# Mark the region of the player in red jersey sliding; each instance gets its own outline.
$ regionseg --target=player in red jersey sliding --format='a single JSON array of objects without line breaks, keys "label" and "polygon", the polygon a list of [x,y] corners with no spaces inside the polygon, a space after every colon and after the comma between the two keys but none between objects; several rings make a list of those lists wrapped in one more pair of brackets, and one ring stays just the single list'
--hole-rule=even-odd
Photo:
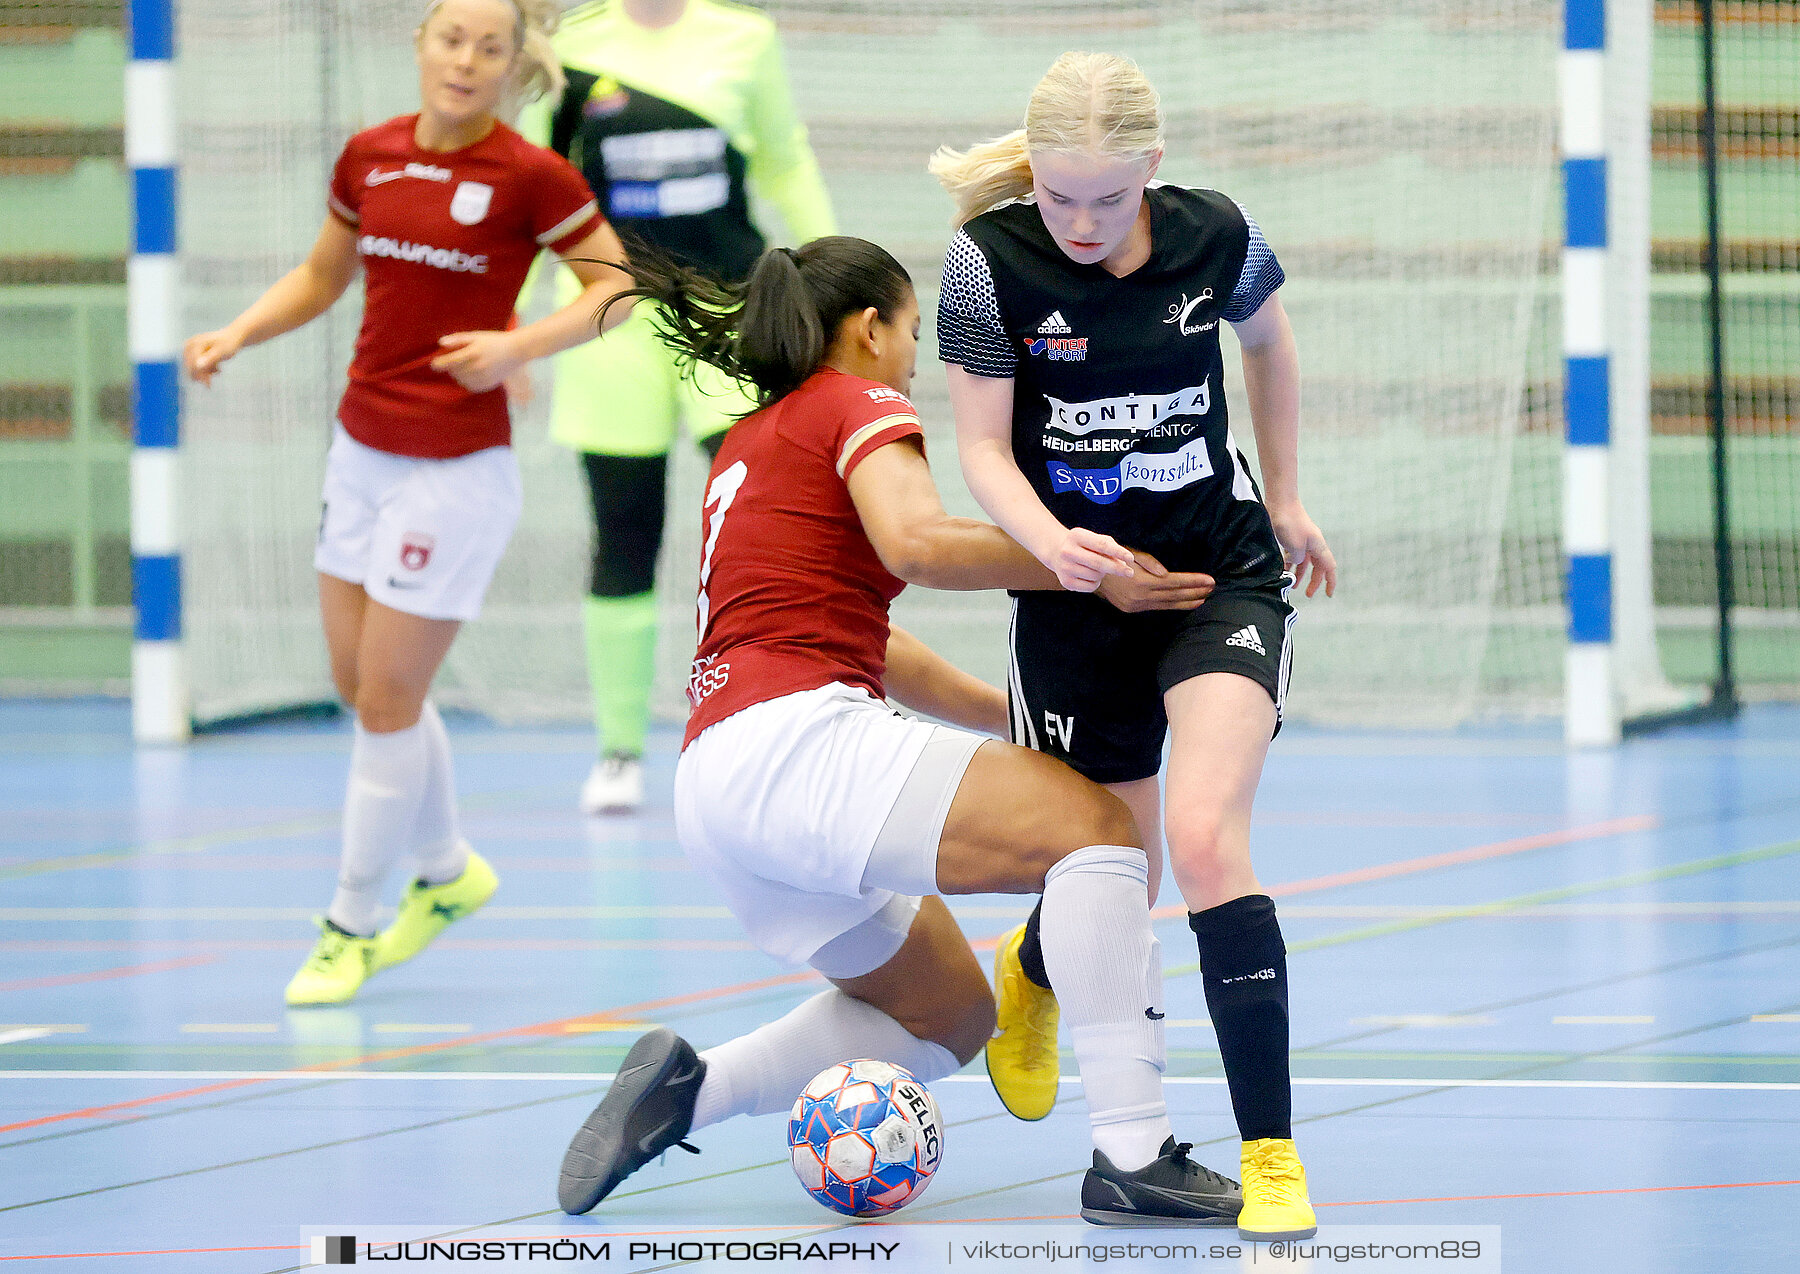
[{"label": "player in red jersey sliding", "polygon": [[[810,964],[833,984],[781,1019],[701,1054],[666,1028],[642,1036],[624,1059],[612,1088],[576,1134],[563,1162],[558,1199],[566,1212],[585,1213],[639,1167],[702,1127],[733,1115],[784,1111],[818,1070],[849,1057],[885,1058],[929,1082],[956,1070],[980,1052],[996,1021],[990,988],[940,894],[1043,891],[1042,939],[1080,1066],[1096,1150],[1082,1189],[1083,1215],[1095,1223],[1230,1224],[1242,1204],[1237,1185],[1190,1160],[1171,1134],[1162,1092],[1162,990],[1147,905],[1147,855],[1125,804],[1056,760],[976,733],[1005,729],[1005,696],[953,668],[888,621],[888,605],[908,582],[949,589],[1055,589],[1054,576],[995,526],[945,514],[923,454],[921,426],[908,399],[920,313],[909,277],[889,253],[863,240],[833,237],[764,254],[744,287],[724,290],[679,267],[635,262],[636,292],[667,307],[672,345],[758,386],[763,406],[728,432],[706,488],[692,710],[674,787],[677,833],[689,858],[712,877],[759,948],[787,962]],[[1210,580],[1169,575],[1147,586],[1162,605],[1196,605]],[[968,730],[917,722],[887,708],[885,694]],[[1146,1166],[1121,1172],[1112,1156]]]},{"label": "player in red jersey sliding", "polygon": [[[333,679],[356,718],[338,884],[314,951],[285,990],[291,1006],[349,1000],[370,973],[414,956],[449,923],[485,903],[497,884],[493,870],[459,835],[449,743],[443,723],[425,696],[462,622],[474,619],[520,512],[521,493],[503,381],[526,363],[591,338],[594,307],[628,282],[619,270],[596,262],[623,260],[619,239],[600,215],[584,180],[563,158],[528,143],[495,116],[508,96],[560,86],[560,70],[546,38],[556,7],[543,0],[433,0],[415,37],[422,108],[353,136],[337,161],[330,186],[329,213],[308,258],[223,329],[192,337],[183,351],[188,373],[205,385],[237,351],[297,328],[329,309],[362,268],[366,276],[364,315],[327,463],[315,564]],[[534,324],[505,331],[528,266],[545,246],[563,256],[586,289],[574,303]],[[410,851],[419,866],[393,923],[377,932],[382,885],[395,860]]]}]

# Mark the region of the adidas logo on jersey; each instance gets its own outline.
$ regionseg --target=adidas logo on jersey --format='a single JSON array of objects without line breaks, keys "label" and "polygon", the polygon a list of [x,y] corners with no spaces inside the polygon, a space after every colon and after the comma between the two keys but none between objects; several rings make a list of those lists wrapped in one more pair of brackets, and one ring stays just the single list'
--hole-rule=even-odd
[{"label": "adidas logo on jersey", "polygon": [[1060,312],[1056,311],[1044,319],[1037,330],[1040,335],[1064,335],[1069,334],[1073,331]]},{"label": "adidas logo on jersey", "polygon": [[1256,627],[1253,623],[1246,626],[1226,639],[1226,644],[1250,650],[1261,656],[1266,656],[1267,652]]}]

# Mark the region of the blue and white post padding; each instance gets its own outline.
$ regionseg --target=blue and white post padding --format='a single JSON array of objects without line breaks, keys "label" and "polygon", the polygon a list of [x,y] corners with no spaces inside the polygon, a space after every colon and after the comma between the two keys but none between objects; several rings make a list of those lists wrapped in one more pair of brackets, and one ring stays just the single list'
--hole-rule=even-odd
[{"label": "blue and white post padding", "polygon": [[1609,508],[1611,419],[1609,385],[1609,341],[1606,319],[1608,255],[1605,113],[1605,0],[1565,0],[1565,46],[1560,65],[1565,225],[1562,283],[1566,427],[1563,522],[1568,594],[1568,642],[1565,663],[1565,738],[1570,744],[1588,746],[1618,742],[1620,727],[1613,672],[1612,539]]},{"label": "blue and white post padding", "polygon": [[134,368],[133,394],[134,448],[131,464],[131,534],[136,625],[132,661],[134,737],[144,742],[178,742],[187,739],[191,727],[181,641],[181,604],[178,503],[179,390],[177,364],[180,345],[176,211],[177,135],[174,77],[174,18],[171,0],[135,0],[130,7],[131,58],[125,72],[125,147],[133,185],[133,251],[128,263],[128,345]]}]

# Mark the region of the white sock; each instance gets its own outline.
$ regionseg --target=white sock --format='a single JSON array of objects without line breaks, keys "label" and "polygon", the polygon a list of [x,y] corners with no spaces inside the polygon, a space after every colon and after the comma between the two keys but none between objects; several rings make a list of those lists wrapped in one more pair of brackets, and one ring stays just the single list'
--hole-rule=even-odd
[{"label": "white sock", "polygon": [[418,876],[428,884],[441,884],[456,879],[466,869],[469,846],[461,837],[456,805],[454,768],[447,732],[435,705],[426,701],[419,724],[423,728],[428,758],[427,774],[412,843],[418,862]]},{"label": "white sock", "polygon": [[935,1042],[918,1039],[889,1015],[834,988],[809,999],[782,1018],[700,1054],[706,1065],[692,1126],[695,1130],[735,1115],[787,1112],[808,1082],[834,1063],[859,1058],[874,1058],[903,1066],[927,1084],[961,1068],[953,1053]]},{"label": "white sock", "polygon": [[427,777],[428,757],[423,724],[398,731],[373,734],[357,722],[345,803],[338,889],[326,916],[340,928],[365,937],[374,934],[382,886],[392,866],[410,843]]},{"label": "white sock", "polygon": [[1141,849],[1098,845],[1080,849],[1055,865],[1046,875],[1041,918],[1042,955],[1077,1057],[1095,1146],[1122,1170],[1135,1170],[1153,1161],[1171,1132],[1161,1085],[1164,1060],[1159,946],[1151,930],[1147,902],[1147,861]]}]

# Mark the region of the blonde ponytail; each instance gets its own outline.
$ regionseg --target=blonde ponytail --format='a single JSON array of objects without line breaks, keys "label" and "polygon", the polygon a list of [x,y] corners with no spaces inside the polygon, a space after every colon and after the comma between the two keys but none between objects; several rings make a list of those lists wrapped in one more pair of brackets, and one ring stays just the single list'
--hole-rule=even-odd
[{"label": "blonde ponytail", "polygon": [[512,0],[520,15],[519,61],[511,96],[517,105],[543,97],[560,95],[566,83],[559,56],[550,40],[560,20],[562,6],[554,0]]},{"label": "blonde ponytail", "polygon": [[927,164],[956,204],[951,223],[957,227],[1000,204],[1028,193],[1032,187],[1031,152],[1079,153],[1132,161],[1147,160],[1163,149],[1163,121],[1157,92],[1133,60],[1112,54],[1069,52],[1059,57],[1031,93],[1024,128],[961,152],[942,146]]},{"label": "blonde ponytail", "polygon": [[928,170],[943,185],[955,204],[951,225],[958,227],[985,211],[1031,192],[1033,181],[1025,130],[1021,128],[999,138],[971,146],[968,150],[959,152],[947,146],[940,147],[928,161]]}]

